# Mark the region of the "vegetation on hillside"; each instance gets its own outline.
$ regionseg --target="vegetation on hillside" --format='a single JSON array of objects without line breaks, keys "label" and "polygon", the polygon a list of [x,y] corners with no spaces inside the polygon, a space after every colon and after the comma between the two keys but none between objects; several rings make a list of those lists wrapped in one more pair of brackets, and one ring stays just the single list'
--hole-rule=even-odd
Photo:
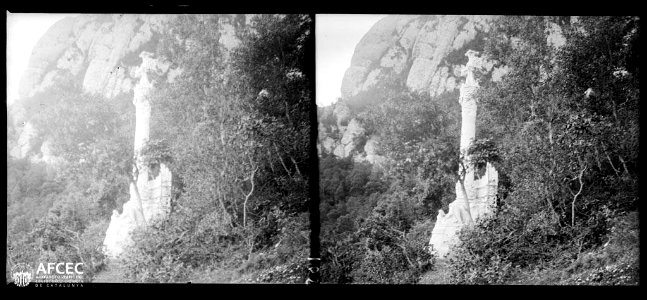
[{"label": "vegetation on hillside", "polygon": [[[433,98],[412,94],[403,89],[388,88],[386,93],[377,88],[344,100],[369,132],[381,136],[380,152],[391,159],[379,167],[323,154],[320,159],[324,266],[323,281],[339,283],[397,283],[524,284],[638,284],[638,232],[639,43],[640,24],[637,17],[583,17],[572,23],[569,18],[508,16],[498,20],[479,51],[486,57],[510,69],[500,83],[482,78],[477,121],[477,139],[471,148],[475,164],[494,163],[500,176],[497,213],[464,230],[450,260],[439,265],[443,270],[436,269],[436,259],[423,250],[428,241],[439,209],[447,210],[447,204],[455,199],[454,185],[457,179],[460,112],[455,94]],[[565,39],[562,48],[554,47],[546,38],[550,22],[560,25]],[[428,279],[446,277],[440,282]]]},{"label": "vegetation on hillside", "polygon": [[[165,161],[174,175],[172,213],[168,219],[134,233],[135,245],[126,253],[125,270],[127,280],[135,282],[219,281],[305,282],[309,226],[306,203],[310,184],[308,166],[310,143],[310,84],[313,71],[308,61],[314,52],[312,18],[301,15],[263,15],[252,18],[250,27],[237,30],[241,44],[229,53],[220,46],[219,18],[215,15],[188,15],[179,17],[166,33],[159,37],[156,53],[184,70],[172,83],[160,83],[149,97],[152,104],[151,139],[143,154],[148,161]],[[64,158],[60,164],[54,165],[27,158],[19,160],[8,156],[7,281],[11,279],[10,269],[15,263],[84,262],[84,278],[89,281],[106,266],[101,248],[111,213],[129,199],[128,186],[133,157],[134,109],[131,102],[132,94],[110,100],[82,93],[78,86],[56,88],[27,99],[18,100],[40,136],[36,139],[54,141],[49,147],[53,155]]]}]

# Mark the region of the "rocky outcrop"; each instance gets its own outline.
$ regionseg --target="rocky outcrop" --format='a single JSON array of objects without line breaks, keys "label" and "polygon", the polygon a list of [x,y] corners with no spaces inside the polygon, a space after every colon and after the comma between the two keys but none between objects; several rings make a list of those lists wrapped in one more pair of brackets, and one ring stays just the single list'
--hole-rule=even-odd
[{"label": "rocky outcrop", "polygon": [[[374,25],[360,41],[356,47],[350,66],[345,73],[341,88],[342,98],[349,99],[360,92],[371,89],[381,84],[395,80],[402,81],[409,90],[427,92],[432,96],[436,96],[459,89],[464,76],[461,71],[467,61],[464,55],[469,45],[482,43],[483,37],[488,31],[491,23],[497,17],[485,16],[401,16],[395,15],[385,17]],[[355,161],[367,161],[378,164],[386,159],[378,154],[380,136],[361,136],[360,121],[350,125],[356,117],[342,100],[328,107],[320,109],[319,120],[334,120],[334,125],[319,126],[319,137],[318,150],[341,157],[352,156]],[[506,70],[493,67],[499,79]]]},{"label": "rocky outcrop", "polygon": [[159,34],[175,16],[171,15],[81,15],[66,18],[53,25],[37,44],[30,59],[29,65],[21,80],[19,93],[21,97],[28,97],[65,80],[75,79],[80,81],[84,90],[91,93],[99,93],[109,98],[132,91],[134,81],[127,70],[139,64],[138,54],[144,51],[154,51]]},{"label": "rocky outcrop", "polygon": [[[409,90],[427,92],[433,97],[459,89],[461,82],[461,71],[467,61],[464,55],[468,49],[481,51],[485,40],[491,30],[493,23],[501,16],[476,16],[444,15],[436,16],[392,15],[384,18],[375,24],[360,41],[356,47],[349,67],[345,72],[341,88],[342,98],[348,98],[394,77],[403,80]],[[549,44],[559,48],[565,42],[560,25],[548,21],[546,31],[546,38]],[[492,80],[497,81],[505,71],[494,68]]]},{"label": "rocky outcrop", "polygon": [[[27,68],[20,81],[19,94],[21,98],[30,97],[46,91],[50,88],[71,83],[78,85],[86,92],[112,98],[131,95],[138,80],[133,71],[141,66],[142,60],[140,54],[145,51],[157,55],[157,48],[161,35],[168,33],[170,23],[180,15],[166,15],[104,14],[98,15],[85,14],[77,16],[65,18],[53,25],[38,42],[34,48]],[[13,119],[21,145],[15,145],[9,150],[12,157],[23,158],[30,154],[38,155],[38,150],[29,147],[40,144],[31,140],[38,134],[29,128],[28,116],[19,113],[19,109],[10,109],[18,113]],[[250,16],[240,15],[219,15],[220,44],[225,48],[225,55],[239,43],[235,32],[246,25]],[[167,72],[167,80],[172,80],[182,68],[175,68]]]},{"label": "rocky outcrop", "polygon": [[367,134],[363,125],[359,119],[354,116],[344,102],[339,102],[330,106],[319,108],[318,113],[318,137],[317,149],[319,154],[325,153],[334,155],[340,158],[352,157],[354,161],[359,162],[365,161],[379,165],[386,159],[378,153],[379,136],[372,134]]},{"label": "rocky outcrop", "polygon": [[468,45],[482,40],[483,35],[489,31],[491,22],[497,17],[489,16],[396,16],[387,16],[377,23],[358,43],[349,68],[345,73],[341,88],[342,98],[350,97],[377,84],[390,73],[402,78],[410,90],[428,92],[432,97],[459,88],[459,73],[464,63],[463,55]]}]

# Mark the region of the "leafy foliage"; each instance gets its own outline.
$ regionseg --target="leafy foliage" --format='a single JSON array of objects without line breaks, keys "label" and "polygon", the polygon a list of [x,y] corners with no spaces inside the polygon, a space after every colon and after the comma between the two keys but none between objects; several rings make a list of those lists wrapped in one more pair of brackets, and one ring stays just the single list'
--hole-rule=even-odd
[{"label": "leafy foliage", "polygon": [[84,279],[89,280],[104,267],[104,256],[101,249],[108,218],[113,210],[127,199],[127,177],[131,156],[126,154],[131,148],[127,133],[133,128],[133,115],[124,112],[129,103],[123,96],[109,100],[102,97],[82,93],[78,87],[73,86],[57,86],[28,98],[17,101],[18,109],[24,109],[27,117],[25,121],[33,125],[36,133],[34,140],[42,142],[44,152],[38,161],[28,156],[22,159],[8,158],[8,177],[10,181],[8,196],[7,269],[17,262],[26,262],[35,264],[60,261],[84,263]]},{"label": "leafy foliage", "polygon": [[[307,241],[305,211],[309,185],[307,169],[310,127],[309,111],[311,103],[308,92],[311,73],[306,56],[311,50],[311,21],[308,16],[292,15],[262,15],[251,20],[252,26],[237,33],[241,40],[240,46],[227,55],[219,42],[219,19],[211,16],[194,15],[180,17],[172,33],[160,43],[169,46],[170,61],[181,62],[183,71],[173,83],[167,84],[152,95],[154,139],[160,144],[151,143],[147,153],[151,158],[170,161],[172,173],[182,181],[176,185],[181,186],[171,219],[142,233],[128,259],[131,264],[129,276],[137,281],[162,282],[184,280],[202,266],[212,266],[222,269],[237,270],[241,273],[263,273],[256,280],[278,282],[302,279],[294,274],[282,278],[288,268],[292,273],[305,271],[297,260],[304,258]],[[274,257],[265,264],[254,263],[260,257]]]},{"label": "leafy foliage", "polygon": [[455,114],[455,105],[450,104],[451,96],[445,95],[432,100],[427,95],[391,90],[387,97],[358,113],[357,118],[361,120],[366,131],[380,136],[379,152],[390,160],[378,168],[368,163],[353,162],[351,157],[341,159],[325,154],[320,157],[320,182],[324,261],[323,278],[325,282],[346,283],[416,283],[425,272],[432,270],[436,258],[426,248],[436,211],[454,199],[453,188],[457,166],[457,126],[448,115]]},{"label": "leafy foliage", "polygon": [[[636,63],[637,45],[632,42],[640,28],[634,17],[585,17],[573,22],[557,18],[531,17],[504,17],[496,25],[495,36],[486,43],[486,54],[511,68],[500,83],[487,83],[480,96],[483,117],[479,126],[481,135],[492,137],[489,144],[497,144],[498,151],[484,151],[499,158],[501,171],[510,179],[509,192],[503,200],[503,207],[496,217],[462,233],[456,259],[452,262],[453,278],[461,283],[508,283],[534,269],[564,269],[585,251],[599,249],[610,234],[611,224],[609,217],[635,210],[638,197],[634,186],[639,175],[634,171],[638,149],[634,134],[638,131],[637,122],[638,84],[632,79],[638,67],[627,62]],[[566,40],[561,48],[553,47],[544,36],[551,22],[560,24]],[[471,150],[483,153],[485,147],[476,143]],[[554,281],[569,283],[568,275]],[[624,245],[628,250],[634,246]]]},{"label": "leafy foliage", "polygon": [[[135,282],[175,282],[193,278],[198,271],[224,269],[244,273],[283,274],[265,278],[260,281],[302,281],[307,235],[306,203],[309,183],[308,173],[311,99],[309,90],[313,72],[310,56],[314,53],[311,17],[300,15],[262,15],[250,20],[251,27],[245,26],[246,20],[226,15],[178,15],[168,32],[157,34],[142,48],[171,63],[171,68],[181,71],[172,82],[159,80],[149,98],[152,107],[151,136],[141,155],[149,166],[165,162],[174,174],[173,213],[169,219],[137,232],[134,237],[135,243],[126,256],[127,276]],[[23,113],[35,127],[38,135],[36,149],[42,144],[50,148],[52,155],[62,159],[56,167],[34,160],[8,158],[10,185],[8,192],[8,270],[17,261],[85,261],[87,281],[102,269],[104,257],[101,248],[108,220],[114,209],[119,209],[128,198],[128,189],[133,161],[132,144],[134,116],[129,94],[110,99],[82,93],[80,86],[56,86],[52,89],[19,102]],[[229,19],[240,41],[238,49],[224,49],[221,43],[223,19]],[[240,269],[241,265],[262,254],[275,258],[259,268]],[[136,57],[126,57],[127,65],[138,64]],[[18,136],[19,129],[9,125],[9,132]],[[288,268],[292,275],[282,277]]]},{"label": "leafy foliage", "polygon": [[[496,214],[462,230],[450,261],[441,263],[453,283],[474,284],[542,283],[547,284],[634,284],[638,282],[636,257],[637,241],[629,242],[635,232],[629,229],[619,236],[616,225],[637,210],[638,105],[639,97],[638,37],[640,29],[637,17],[548,17],[506,16],[498,19],[486,36],[475,41],[473,50],[479,50],[499,68],[508,70],[501,80],[494,82],[489,75],[479,77],[477,137],[468,151],[473,167],[482,168],[489,162],[496,166],[500,178]],[[445,94],[435,98],[409,93],[401,87],[384,88],[379,85],[341,102],[351,107],[351,115],[365,127],[367,134],[380,136],[379,154],[389,158],[378,166],[355,162],[350,158],[338,159],[326,154],[321,156],[321,192],[325,250],[323,276],[329,283],[374,282],[380,283],[417,282],[421,272],[434,272],[434,259],[421,252],[428,240],[436,212],[455,199],[454,190],[459,166],[457,94]],[[329,114],[322,122],[332,136],[336,125]],[[555,31],[562,33],[564,43],[555,43]],[[417,231],[426,238],[416,239],[409,235]],[[416,266],[413,257],[426,263]],[[449,59],[458,60],[454,52]],[[367,177],[376,184],[368,185]]]}]

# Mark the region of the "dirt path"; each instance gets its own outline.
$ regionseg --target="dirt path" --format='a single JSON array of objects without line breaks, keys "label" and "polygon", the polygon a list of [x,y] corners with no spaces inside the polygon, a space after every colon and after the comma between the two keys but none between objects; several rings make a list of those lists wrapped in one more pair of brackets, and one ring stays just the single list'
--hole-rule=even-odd
[{"label": "dirt path", "polygon": [[93,282],[102,283],[123,283],[128,281],[124,276],[126,270],[124,266],[118,261],[110,261],[107,265],[106,269],[105,269],[99,273],[93,278]]},{"label": "dirt path", "polygon": [[448,263],[447,259],[437,259],[434,270],[428,272],[422,276],[418,283],[421,284],[451,284],[449,279],[450,277],[450,272],[448,268]]}]

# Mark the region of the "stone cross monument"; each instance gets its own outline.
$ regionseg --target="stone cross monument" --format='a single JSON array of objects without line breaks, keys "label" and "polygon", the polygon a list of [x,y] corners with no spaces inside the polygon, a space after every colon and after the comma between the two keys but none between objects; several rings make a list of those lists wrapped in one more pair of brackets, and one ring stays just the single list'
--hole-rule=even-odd
[{"label": "stone cross monument", "polygon": [[171,191],[171,184],[172,174],[165,164],[149,165],[145,162],[141,152],[149,139],[150,129],[151,105],[147,97],[154,85],[149,75],[153,73],[160,75],[167,73],[169,65],[156,60],[149,52],[143,52],[139,55],[142,59],[142,64],[132,72],[135,78],[140,78],[134,89],[133,103],[136,109],[136,125],[134,143],[134,163],[130,188],[130,199],[125,203],[121,214],[114,209],[104,242],[106,254],[112,258],[117,258],[132,241],[131,234],[132,230],[141,226],[145,226],[156,220],[166,217],[170,211]]},{"label": "stone cross monument", "polygon": [[459,102],[461,106],[461,126],[460,151],[465,172],[459,175],[464,179],[456,183],[456,200],[449,204],[449,210],[447,214],[441,209],[438,214],[429,244],[433,250],[441,257],[447,256],[450,252],[450,248],[457,240],[457,235],[461,228],[471,224],[480,217],[492,212],[495,204],[498,179],[498,173],[491,164],[487,163],[484,175],[478,178],[473,166],[469,165],[467,151],[470,145],[475,140],[477,104],[475,96],[480,85],[475,77],[475,72],[484,68],[486,63],[483,58],[479,57],[476,51],[468,50],[466,54],[468,61],[463,71],[466,79],[460,90]]}]

